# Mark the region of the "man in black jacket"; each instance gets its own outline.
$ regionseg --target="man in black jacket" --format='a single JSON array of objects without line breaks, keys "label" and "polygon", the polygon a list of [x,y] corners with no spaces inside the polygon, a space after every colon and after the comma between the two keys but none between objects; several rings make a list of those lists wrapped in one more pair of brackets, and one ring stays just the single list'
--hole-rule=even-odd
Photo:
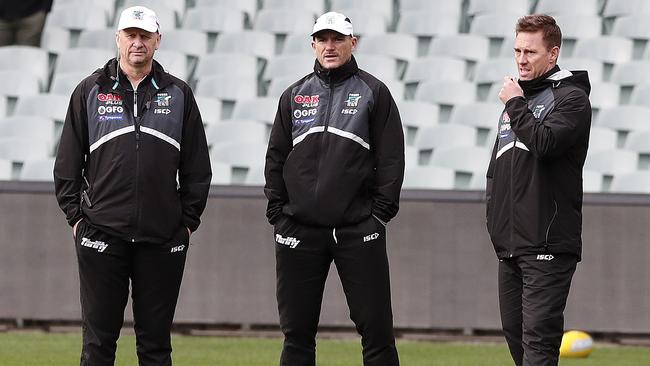
[{"label": "man in black jacket", "polygon": [[350,315],[362,337],[364,366],[391,366],[399,364],[393,331],[388,261],[386,251],[386,223],[397,214],[404,167],[403,134],[398,109],[387,87],[373,76],[358,68],[352,53],[357,43],[350,20],[342,14],[331,12],[318,17],[312,32],[312,45],[316,58],[314,71],[291,85],[281,96],[267,151],[265,173],[266,180],[265,193],[268,199],[267,217],[274,228],[276,252],[277,296],[281,328],[285,338],[280,364],[284,366],[315,365],[315,340],[325,282],[331,262],[336,264],[350,310]]},{"label": "man in black jacket", "polygon": [[553,18],[545,15],[531,15],[520,18],[517,24],[514,51],[520,80],[507,76],[498,97],[506,105],[499,121],[499,129],[487,175],[487,226],[499,261],[499,299],[502,324],[506,340],[516,365],[535,366],[557,365],[564,324],[563,315],[572,277],[581,255],[582,201],[582,170],[587,152],[591,120],[591,108],[588,97],[590,86],[586,71],[561,70],[556,64],[561,45],[561,31]]},{"label": "man in black jacket", "polygon": [[206,203],[211,177],[207,144],[200,114],[192,92],[187,84],[167,73],[153,58],[161,38],[157,17],[153,11],[144,7],[137,6],[123,10],[116,35],[119,56],[81,82],[72,94],[54,167],[55,189],[59,204],[73,230],[79,267],[83,330],[82,366],[113,365],[117,342],[131,283],[137,350],[140,365],[171,365],[170,331],[181,283],[191,232],[196,230]]}]

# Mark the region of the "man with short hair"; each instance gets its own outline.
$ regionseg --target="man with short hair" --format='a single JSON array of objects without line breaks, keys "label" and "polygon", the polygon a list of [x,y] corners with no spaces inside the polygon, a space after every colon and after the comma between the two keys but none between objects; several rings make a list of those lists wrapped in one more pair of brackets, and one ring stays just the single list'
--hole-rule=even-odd
[{"label": "man with short hair", "polygon": [[503,331],[516,366],[544,366],[557,365],[564,324],[563,314],[576,264],[581,259],[582,197],[582,170],[587,153],[591,121],[591,108],[588,96],[590,88],[587,72],[562,70],[557,65],[562,36],[560,28],[552,17],[545,15],[531,15],[520,18],[517,24],[514,53],[520,79],[506,76],[499,97],[505,106],[499,120],[499,129],[487,175],[487,227],[499,261],[499,300]]},{"label": "man with short hair", "polygon": [[123,322],[124,311],[131,286],[137,352],[140,365],[172,365],[170,331],[180,288],[191,233],[197,229],[206,203],[211,177],[211,172],[206,139],[200,114],[192,92],[186,83],[166,72],[153,58],[162,38],[156,13],[146,7],[134,6],[121,12],[116,37],[118,55],[81,82],[72,94],[54,167],[55,188],[58,201],[72,227],[79,267],[83,338],[81,366],[114,365],[116,344]]},{"label": "man with short hair", "polygon": [[330,265],[334,260],[347,299],[351,318],[362,338],[364,366],[394,366],[399,364],[393,329],[389,273],[386,249],[386,223],[397,214],[404,169],[404,152],[403,133],[398,110],[389,90],[382,82],[359,68],[352,53],[357,43],[350,20],[343,14],[331,12],[320,16],[312,29],[312,45],[316,58],[313,72],[291,85],[281,96],[267,151],[265,173],[266,180],[265,193],[268,199],[267,217],[274,228],[276,251],[277,297],[281,328],[285,338],[280,364],[284,366],[302,366],[315,365],[316,335],[324,287]]}]

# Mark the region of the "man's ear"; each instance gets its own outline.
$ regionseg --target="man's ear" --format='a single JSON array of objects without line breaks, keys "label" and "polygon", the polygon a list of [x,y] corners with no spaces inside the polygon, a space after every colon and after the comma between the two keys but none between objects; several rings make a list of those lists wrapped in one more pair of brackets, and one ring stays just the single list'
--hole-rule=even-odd
[{"label": "man's ear", "polygon": [[550,51],[550,59],[549,61],[554,64],[556,64],[559,56],[560,49],[558,46],[554,46]]}]

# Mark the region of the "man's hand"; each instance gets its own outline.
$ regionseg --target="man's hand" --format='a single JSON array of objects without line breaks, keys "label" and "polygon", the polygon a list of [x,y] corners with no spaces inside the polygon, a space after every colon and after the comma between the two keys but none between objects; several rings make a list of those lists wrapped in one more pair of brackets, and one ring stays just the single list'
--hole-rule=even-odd
[{"label": "man's hand", "polygon": [[498,95],[500,100],[505,104],[509,100],[514,97],[520,96],[524,96],[523,90],[515,79],[509,76],[506,76],[502,87]]}]

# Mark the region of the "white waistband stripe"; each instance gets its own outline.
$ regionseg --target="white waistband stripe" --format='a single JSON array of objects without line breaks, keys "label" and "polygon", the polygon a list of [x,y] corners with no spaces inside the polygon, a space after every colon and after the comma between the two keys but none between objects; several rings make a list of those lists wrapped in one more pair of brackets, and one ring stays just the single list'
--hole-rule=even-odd
[{"label": "white waistband stripe", "polygon": [[134,132],[135,130],[134,126],[128,126],[123,128],[122,128],[105,135],[91,145],[89,149],[91,153],[103,144],[108,141],[112,139],[127,133]]},{"label": "white waistband stripe", "polygon": [[329,128],[328,126],[328,132],[330,132],[336,135],[346,138],[350,139],[358,143],[365,148],[369,150],[370,149],[370,145],[361,138],[358,136],[350,132],[344,131],[330,126]]},{"label": "white waistband stripe", "polygon": [[496,158],[498,158],[504,153],[510,149],[514,147],[520,148],[524,150],[529,151],[529,150],[525,144],[519,141],[515,142],[511,142],[505,145],[499,150],[498,151],[496,155]]},{"label": "white waistband stripe", "polygon": [[293,146],[297,145],[299,143],[306,138],[307,135],[315,133],[323,132],[325,128],[324,126],[317,126],[311,128],[307,131],[301,135],[300,135],[293,140]]},{"label": "white waistband stripe", "polygon": [[140,131],[161,139],[175,147],[176,149],[180,151],[180,145],[177,141],[170,137],[154,129],[146,127],[140,127]]}]

